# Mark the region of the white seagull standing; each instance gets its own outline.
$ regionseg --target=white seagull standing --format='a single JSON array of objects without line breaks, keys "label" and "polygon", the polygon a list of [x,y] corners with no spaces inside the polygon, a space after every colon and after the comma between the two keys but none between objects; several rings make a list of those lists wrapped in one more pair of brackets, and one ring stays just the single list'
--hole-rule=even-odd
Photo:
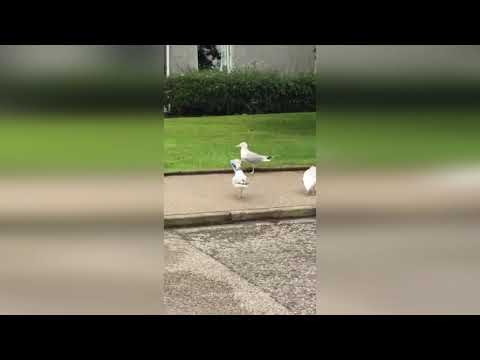
[{"label": "white seagull standing", "polygon": [[232,179],[232,185],[236,188],[240,190],[240,198],[243,198],[243,191],[247,188],[249,183],[247,177],[241,169],[241,161],[237,159],[230,161],[231,166],[235,174]]},{"label": "white seagull standing", "polygon": [[271,161],[272,156],[260,155],[258,154],[253,152],[248,149],[248,144],[244,142],[243,142],[236,146],[241,148],[241,161],[244,161],[252,165],[252,171],[251,173],[253,176],[254,172],[254,165],[255,165],[262,162],[267,162]]},{"label": "white seagull standing", "polygon": [[311,166],[308,170],[305,171],[303,178],[303,182],[306,190],[308,194],[313,193],[311,192],[315,193],[316,179],[316,168],[315,166]]}]

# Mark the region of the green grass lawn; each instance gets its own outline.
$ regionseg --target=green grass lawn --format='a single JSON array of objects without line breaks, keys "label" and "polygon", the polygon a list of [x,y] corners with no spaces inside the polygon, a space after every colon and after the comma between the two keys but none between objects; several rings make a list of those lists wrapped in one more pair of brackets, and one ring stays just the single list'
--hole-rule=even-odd
[{"label": "green grass lawn", "polygon": [[418,167],[473,163],[480,162],[480,111],[429,111],[354,112],[319,113],[317,128],[317,138],[318,144],[317,151],[318,161],[321,166],[333,168],[385,168]]},{"label": "green grass lawn", "polygon": [[0,120],[0,172],[9,174],[19,172],[24,173],[76,171],[156,170],[161,169],[163,153],[163,124],[159,115],[146,115],[129,117],[125,116],[116,116],[111,119],[101,116],[76,116],[55,115],[46,116],[18,115],[13,116],[1,115]]},{"label": "green grass lawn", "polygon": [[269,163],[265,163],[261,166],[310,165],[315,164],[315,138],[316,120],[315,113],[291,113],[287,114],[278,114],[227,116],[188,118],[173,118],[165,120],[165,171],[200,169],[208,169],[229,168],[229,160],[240,157],[240,149],[234,146],[243,141],[247,142],[251,150],[261,154],[272,155],[274,159]]},{"label": "green grass lawn", "polygon": [[450,112],[423,112],[380,113],[370,112],[320,113],[303,113],[181,118],[170,118],[162,122],[158,115],[127,116],[113,117],[111,122],[104,117],[84,117],[77,115],[68,118],[62,117],[0,116],[0,172],[4,173],[82,170],[106,171],[113,170],[135,171],[164,169],[165,171],[228,168],[230,159],[239,158],[239,149],[234,146],[243,141],[249,142],[252,150],[273,156],[273,161],[265,166],[310,165],[316,162],[316,150],[321,166],[332,168],[356,167],[367,168],[421,166],[480,161],[480,111]]}]

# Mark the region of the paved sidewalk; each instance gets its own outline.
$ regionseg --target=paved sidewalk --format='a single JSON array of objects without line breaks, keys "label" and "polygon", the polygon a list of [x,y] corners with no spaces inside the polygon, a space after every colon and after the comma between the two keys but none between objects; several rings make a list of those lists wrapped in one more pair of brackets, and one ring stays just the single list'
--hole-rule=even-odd
[{"label": "paved sidewalk", "polygon": [[427,214],[448,214],[459,213],[480,214],[480,170],[464,171],[438,170],[426,172],[383,173],[379,174],[371,173],[344,175],[318,175],[318,191],[317,216],[325,218],[330,215],[334,217],[343,216],[349,214],[364,215],[373,214],[379,215],[398,214],[416,215]]},{"label": "paved sidewalk", "polygon": [[239,198],[238,190],[234,189],[231,183],[233,174],[218,174],[183,176],[171,176],[165,177],[165,215],[169,215],[237,210],[246,210],[285,207],[308,206],[314,207],[316,203],[315,196],[305,194],[303,183],[303,171],[285,171],[283,172],[256,173],[252,176],[247,173],[250,181],[249,188],[245,191],[243,200]]},{"label": "paved sidewalk", "polygon": [[318,173],[317,197],[306,195],[303,187],[301,171],[260,173],[250,176],[251,182],[244,199],[240,199],[231,184],[231,174],[196,175],[188,176],[169,176],[164,178],[159,174],[128,176],[32,178],[0,178],[0,223],[14,219],[26,221],[37,218],[74,219],[88,218],[100,220],[104,218],[121,219],[136,218],[156,222],[166,216],[198,213],[294,207],[317,207],[317,213],[327,219],[329,214],[336,216],[349,213],[384,213],[399,211],[414,213],[446,210],[480,212],[480,171],[443,171],[418,173],[362,174],[339,175]]},{"label": "paved sidewalk", "polygon": [[20,177],[10,177],[0,178],[0,223],[42,221],[58,221],[62,220],[83,221],[87,219],[95,221],[107,219],[115,221],[134,218],[155,221],[162,218],[163,210],[163,190],[161,174],[147,175],[90,176]]}]

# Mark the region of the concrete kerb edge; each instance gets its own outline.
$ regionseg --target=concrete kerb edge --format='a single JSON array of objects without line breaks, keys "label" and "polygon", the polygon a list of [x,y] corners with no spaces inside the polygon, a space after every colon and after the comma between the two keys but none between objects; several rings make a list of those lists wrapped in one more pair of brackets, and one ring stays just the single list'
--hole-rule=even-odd
[{"label": "concrete kerb edge", "polygon": [[353,225],[361,223],[366,224],[371,223],[413,223],[432,220],[437,221],[453,220],[476,221],[480,218],[480,208],[460,209],[461,208],[439,209],[428,209],[420,211],[403,210],[399,209],[391,211],[380,210],[376,211],[358,210],[341,210],[337,211],[333,210],[319,209],[319,212],[315,207],[307,206],[301,206],[297,207],[288,207],[264,209],[237,210],[233,211],[189,214],[182,215],[182,214],[166,216],[164,220],[164,228],[203,226],[228,224],[241,222],[265,220],[276,220],[302,218],[316,218],[324,225],[330,224]]},{"label": "concrete kerb edge", "polygon": [[164,228],[217,225],[233,223],[245,221],[260,220],[276,220],[294,218],[304,218],[315,217],[316,213],[316,207],[303,206],[301,207],[289,207],[265,209],[258,209],[240,210],[220,212],[216,212],[189,214],[166,215],[164,219]]},{"label": "concrete kerb edge", "polygon": [[266,220],[277,220],[297,218],[312,218],[317,217],[321,225],[336,224],[354,224],[376,222],[398,222],[405,223],[429,220],[441,221],[448,220],[464,220],[477,222],[480,218],[480,207],[439,209],[426,209],[414,211],[405,209],[388,210],[380,209],[376,211],[361,209],[317,209],[312,206],[300,206],[298,207],[287,207],[264,209],[257,209],[184,214],[174,214],[162,216],[161,212],[153,212],[130,214],[115,214],[65,215],[56,214],[39,216],[35,214],[16,216],[0,216],[0,227],[4,229],[11,226],[15,227],[36,226],[70,226],[101,225],[128,226],[137,225],[141,226],[152,225],[164,228],[218,225],[247,221]]},{"label": "concrete kerb edge", "polygon": [[98,225],[127,226],[141,226],[152,225],[159,226],[163,228],[173,228],[199,226],[220,225],[246,221],[263,220],[277,220],[295,218],[314,218],[316,213],[316,207],[284,207],[280,208],[258,209],[197,213],[165,215],[162,220],[162,215],[157,212],[138,214],[118,214],[64,215],[56,214],[39,216],[34,214],[21,216],[0,216],[0,226],[3,230],[7,227],[15,227],[13,228],[32,226],[58,227],[67,226],[94,226]]},{"label": "concrete kerb edge", "polygon": [[[232,173],[232,169],[213,169],[209,170],[199,170],[179,171],[165,172],[164,175],[165,177],[172,176],[199,175],[220,174],[228,174]],[[290,166],[286,167],[282,167],[262,168],[255,168],[255,172],[279,172],[286,171],[284,172],[293,171],[304,171],[308,170],[311,166]]]},{"label": "concrete kerb edge", "polygon": [[0,216],[0,228],[4,229],[10,227],[14,228],[35,227],[59,228],[64,226],[68,227],[72,226],[76,227],[95,226],[155,226],[162,229],[164,225],[164,219],[161,213],[157,212],[150,213],[130,214],[117,214],[113,213],[105,214],[98,214],[66,215],[60,214],[42,215],[32,214],[13,216],[4,215]]}]

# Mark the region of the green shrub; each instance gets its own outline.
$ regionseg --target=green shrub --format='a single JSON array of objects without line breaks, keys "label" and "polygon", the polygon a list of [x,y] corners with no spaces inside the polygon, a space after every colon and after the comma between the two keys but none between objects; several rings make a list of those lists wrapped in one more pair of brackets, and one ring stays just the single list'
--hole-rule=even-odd
[{"label": "green shrub", "polygon": [[218,71],[195,71],[169,77],[166,81],[166,90],[165,95],[166,103],[170,105],[170,115],[221,115],[271,113],[315,111],[315,83],[313,74],[288,75],[275,72],[270,72],[251,70],[239,70],[229,73]]},{"label": "green shrub", "polygon": [[39,110],[60,111],[83,110],[87,111],[104,110],[143,110],[162,111],[165,100],[165,93],[162,73],[149,71],[141,72],[124,72],[110,70],[104,72],[96,71],[61,74],[39,74],[35,76],[0,72],[0,109],[21,110]]}]

